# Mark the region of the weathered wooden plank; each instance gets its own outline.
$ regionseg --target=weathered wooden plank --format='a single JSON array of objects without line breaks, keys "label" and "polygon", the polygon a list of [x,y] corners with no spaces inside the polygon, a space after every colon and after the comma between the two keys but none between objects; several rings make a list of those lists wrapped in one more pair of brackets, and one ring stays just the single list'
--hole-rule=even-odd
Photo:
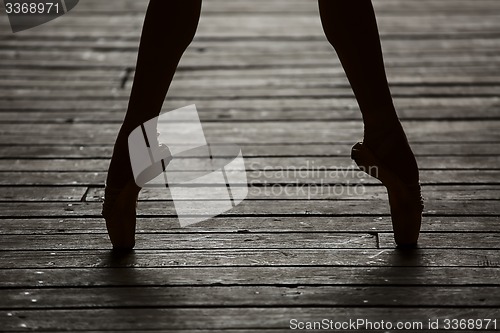
[{"label": "weathered wooden plank", "polygon": [[[201,235],[205,233],[253,233],[316,232],[372,233],[379,232],[392,233],[392,228],[390,216],[358,217],[345,216],[339,217],[300,217],[296,216],[274,217],[254,217],[218,216],[213,219],[199,223],[195,228],[180,228],[176,217],[150,218],[138,218],[137,225],[137,234],[166,233],[174,234],[195,232]],[[7,218],[0,220],[0,235],[34,235],[106,233],[105,221],[101,218],[38,218],[34,219],[26,218]],[[459,232],[464,233],[471,232],[494,233],[500,232],[500,218],[493,216],[470,217],[454,216],[426,216],[422,228],[422,232]]]},{"label": "weathered wooden plank", "polygon": [[[247,171],[282,171],[288,174],[289,178],[304,178],[313,175],[317,172],[327,173],[328,171],[345,170],[358,171],[357,167],[349,157],[246,157],[245,162]],[[108,159],[0,159],[0,172],[11,171],[23,172],[28,171],[73,171],[100,172],[107,171],[109,163]],[[418,156],[417,160],[421,170],[447,170],[451,169],[462,170],[495,170],[500,169],[500,156],[428,156]],[[176,171],[187,171],[198,170],[196,164],[197,160],[193,154],[185,164],[193,163],[193,166],[188,165],[184,168]]]},{"label": "weathered wooden plank", "polygon": [[37,87],[45,89],[49,88],[54,89],[65,90],[76,89],[74,90],[83,89],[93,89],[100,87],[104,89],[111,87],[121,87],[121,82],[118,78],[114,80],[100,82],[96,82],[93,80],[87,80],[87,81],[79,79],[78,81],[72,81],[60,79],[57,81],[49,80],[46,78],[43,80],[30,79],[28,80],[0,80],[0,86],[4,89],[31,89]]},{"label": "weathered wooden plank", "polygon": [[[93,158],[109,158],[112,153],[112,146],[108,144],[98,145],[79,145],[75,146],[63,145],[24,145],[0,145],[0,152],[1,158],[7,159],[44,158],[56,159]],[[245,158],[254,157],[286,157],[290,156],[301,157],[350,156],[352,144],[313,144],[296,145],[278,144],[255,145],[249,144],[241,145]],[[451,156],[496,156],[500,155],[500,143],[460,143],[456,144],[450,143],[419,143],[417,142],[412,144],[412,149],[416,156],[444,156],[444,158]]]},{"label": "weathered wooden plank", "polygon": [[[191,99],[195,101],[200,100],[226,98],[230,100],[245,98],[249,99],[276,98],[301,98],[305,97],[312,98],[353,98],[351,87],[311,88],[280,87],[272,88],[209,88],[192,90],[172,85],[170,92],[172,99]],[[5,99],[21,99],[30,101],[41,100],[53,100],[56,93],[60,93],[59,100],[66,100],[78,98],[83,99],[106,99],[127,100],[130,94],[128,90],[120,89],[109,85],[106,89],[95,90],[87,89],[67,89],[63,93],[55,89],[31,87],[20,89],[1,89],[0,98]],[[407,97],[498,97],[499,85],[490,86],[450,86],[446,87],[436,86],[396,87],[391,88],[394,98]]]},{"label": "weathered wooden plank", "polygon": [[[236,60],[241,53],[264,54],[299,52],[304,56],[312,56],[319,51],[332,58],[333,64],[324,68],[310,64],[302,67],[299,63],[292,67],[267,67],[257,66],[245,69],[240,66],[226,67],[213,66],[208,68],[202,67],[180,67],[176,74],[175,81],[180,82],[197,79],[204,80],[211,78],[216,81],[226,78],[239,81],[242,85],[241,75],[246,74],[250,80],[275,80],[287,78],[292,79],[299,77],[322,80],[339,81],[345,78],[345,74],[332,54],[331,47],[323,41],[299,41],[293,42],[276,40],[231,40],[222,40],[198,41],[186,51],[193,57],[203,57],[205,53],[210,53],[214,57],[223,53],[226,57],[233,56]],[[392,66],[388,68],[390,82],[404,84],[424,82],[436,83],[495,83],[498,77],[495,71],[487,71],[495,68],[493,64],[476,62],[466,66],[457,66],[452,63],[436,67]],[[430,56],[445,57],[454,52],[462,52],[471,56],[495,53],[499,46],[495,39],[479,38],[468,40],[452,40],[396,41],[392,48],[386,47],[385,54],[413,59],[415,53],[424,52]],[[111,82],[123,76],[127,70],[131,79],[135,73],[135,63],[133,62],[122,68],[106,68],[102,65],[92,69],[40,67],[36,68],[18,67],[1,67],[0,71],[4,79],[24,80],[29,79],[57,79],[62,80],[79,79]],[[71,46],[79,41],[62,39],[52,40],[47,38],[42,41],[38,40],[18,39],[10,42],[18,47],[7,46],[3,40],[0,44],[14,52],[24,52],[23,44],[27,47],[35,42],[41,43],[37,50],[59,49],[56,45],[68,44],[68,50],[79,49]],[[138,52],[138,41],[129,42],[118,38],[114,41],[110,41],[103,47],[112,47],[113,43],[133,43],[133,50],[128,46],[122,47],[125,52]],[[89,45],[89,49],[99,49],[99,44]],[[464,50],[461,46],[453,47],[454,43],[463,43]],[[455,77],[458,81],[450,81],[450,77]],[[435,47],[429,49],[429,45],[434,43]],[[119,47],[112,50],[121,50]]]},{"label": "weathered wooden plank", "polygon": [[[230,16],[225,13],[217,13],[205,16],[199,25],[197,33],[199,37],[254,37],[265,38],[281,36],[300,38],[309,37],[322,37],[323,33],[317,12],[317,5],[313,2],[308,2],[316,12],[311,14],[293,13],[279,16],[279,21],[272,15],[253,13],[234,13]],[[486,34],[499,26],[499,12],[492,12],[488,15],[462,13],[453,15],[449,12],[441,15],[413,15],[409,12],[405,15],[393,15],[380,18],[379,25],[382,36],[389,33],[410,36],[418,33],[424,34],[479,33]],[[129,14],[109,16],[93,15],[83,16],[73,15],[71,20],[57,20],[42,28],[30,31],[30,36],[43,36],[49,34],[53,37],[58,36],[93,37],[100,36],[104,37],[113,36],[137,36],[140,32],[143,13],[139,15]]]},{"label": "weathered wooden plank", "polygon": [[19,172],[21,173],[11,172],[6,172],[1,174],[0,180],[0,184],[6,186],[18,186],[19,184],[26,185],[36,185],[63,186],[67,185],[74,186],[90,186],[92,185],[97,186],[105,184],[106,174],[104,173],[79,173],[70,172],[72,173],[62,172],[30,173]]},{"label": "weathered wooden plank", "polygon": [[[198,46],[196,41],[183,58],[183,66],[190,67],[248,67],[252,65],[263,68],[267,65],[305,65],[317,68],[321,66],[332,65],[339,67],[339,63],[334,52],[324,39],[323,47],[307,51],[307,46],[303,46],[304,50],[297,50],[293,54],[286,51],[294,51],[294,47],[300,46],[300,44],[290,48],[282,41],[264,52],[251,47],[257,43],[250,44],[245,52],[236,52],[230,49],[226,52],[213,52],[199,51],[203,44]],[[114,50],[101,51],[91,50],[83,53],[78,49],[74,48],[62,49],[51,49],[43,48],[35,50],[28,49],[20,50],[4,49],[0,50],[0,60],[2,60],[2,68],[6,68],[5,64],[27,64],[36,60],[53,64],[57,61],[62,61],[66,64],[71,64],[85,66],[95,66],[97,62],[100,67],[106,67],[115,68],[119,65],[134,66],[137,50]],[[421,67],[429,61],[431,68],[442,62],[451,67],[460,63],[467,64],[496,64],[500,59],[495,52],[450,52],[429,52],[427,47],[426,51],[412,50],[400,51],[402,46],[395,46],[394,49],[389,49],[385,56],[388,68],[399,67],[403,64],[413,67]],[[301,52],[301,57],[297,56],[296,52]],[[322,41],[316,41],[316,45]],[[277,49],[280,45],[284,47]]]},{"label": "weathered wooden plank", "polygon": [[[498,5],[491,0],[478,0],[473,4],[463,0],[452,0],[448,1],[440,0],[434,1],[424,0],[420,2],[416,1],[406,1],[402,6],[401,1],[393,0],[374,0],[374,5],[381,14],[387,13],[403,15],[409,12],[414,13],[424,13],[428,14],[445,13],[452,16],[455,13],[480,12],[489,13],[499,10]],[[270,2],[261,0],[257,0],[250,4],[244,1],[238,0],[229,2],[225,1],[209,0],[205,9],[209,15],[212,11],[219,12],[227,12],[232,13],[237,11],[244,12],[270,13],[274,15],[285,14],[292,12],[307,13],[311,13],[315,14],[317,12],[316,3],[299,0],[285,1],[276,1]],[[110,4],[105,4],[95,0],[89,0],[80,7],[78,13],[106,14],[113,13],[113,14],[125,12],[130,13],[143,11],[147,3],[143,0],[129,1],[123,0],[123,7]],[[450,13],[450,8],[457,9]]]},{"label": "weathered wooden plank", "polygon": [[[372,200],[368,201],[352,200],[333,201],[329,203],[322,200],[299,200],[295,201],[289,200],[247,200],[223,215],[232,216],[291,216],[295,215],[326,216],[383,216],[389,214],[389,204],[384,200]],[[100,216],[101,203],[95,202],[80,202],[68,203],[49,202],[45,203],[39,202],[19,203],[1,202],[0,207],[0,217],[93,217]],[[492,200],[477,200],[473,201],[428,201],[424,210],[424,215],[443,216],[499,216],[498,202]],[[174,205],[172,201],[159,202],[145,201],[139,203],[139,216],[156,217],[162,216],[167,217],[172,217],[176,216]],[[212,216],[211,202],[199,201],[188,215],[199,216]]]},{"label": "weathered wooden plank", "polygon": [[0,201],[13,201],[17,202],[22,201],[81,201],[86,197],[88,187],[72,187],[60,186],[56,187],[40,186],[35,187],[25,186],[9,187],[5,186],[1,188],[0,197]]},{"label": "weathered wooden plank", "polygon": [[[92,81],[96,83],[101,82],[108,82],[108,83],[116,81],[123,75],[125,69],[119,70],[53,70],[41,68],[37,70],[27,70],[27,69],[13,67],[13,68],[0,68],[1,82],[8,79],[13,79],[18,80],[21,82],[32,80],[48,79],[61,80],[72,82],[76,80]],[[42,47],[42,45],[68,45],[69,49],[73,49],[78,42],[72,41],[67,42],[61,41],[51,41],[47,40],[43,41],[38,40],[36,43],[36,48]],[[20,38],[15,40],[7,41],[0,41],[0,45],[6,49],[21,47],[26,44],[32,44],[28,41],[24,41]],[[95,46],[88,45],[90,49],[100,44],[95,40],[94,42],[89,42]]]},{"label": "weathered wooden plank", "polygon": [[[215,45],[202,42],[193,44],[193,49],[188,49],[185,63],[180,67],[174,85],[182,87],[188,86],[189,80],[198,89],[207,89],[207,80],[221,87],[231,87],[231,82],[237,86],[254,87],[258,83],[274,86],[301,85],[297,78],[307,79],[302,86],[329,86],[347,83],[342,69],[329,44],[315,41],[309,42],[298,41],[293,47],[278,41],[258,41],[236,42],[231,40]],[[0,52],[0,57],[12,67],[0,67],[0,73],[5,73],[0,83],[7,88],[38,86],[45,81],[49,87],[59,87],[65,90],[71,87],[88,86],[92,81],[97,85],[115,85],[122,87],[125,73],[127,88],[134,76],[135,56],[137,49],[124,48],[120,51],[88,51],[95,58],[100,57],[100,62],[89,62],[81,58],[78,48],[61,49],[56,46],[41,48],[52,52],[33,51],[29,48],[22,49],[23,41],[15,41],[21,48],[5,46],[8,52]],[[388,63],[389,82],[394,86],[433,85],[440,86],[448,84],[452,86],[481,85],[485,86],[498,84],[498,74],[487,69],[493,69],[498,60],[493,56],[499,51],[494,48],[485,48],[478,44],[476,51],[467,50],[437,49],[418,51],[404,44],[387,48],[385,53]],[[300,52],[302,57],[316,58],[316,63],[289,57],[290,52]],[[31,57],[43,59],[46,64],[51,64],[53,68],[38,65],[29,61]],[[435,62],[443,65],[438,67],[434,65],[422,69],[424,62]],[[48,40],[44,44],[62,44]],[[23,57],[13,57],[9,54],[21,54]],[[69,82],[69,87],[62,86],[63,82]],[[243,53],[245,58],[238,62]],[[281,63],[277,60],[281,58],[285,58]],[[245,80],[240,77],[245,73]],[[217,59],[222,57],[226,62]]]},{"label": "weathered wooden plank", "polygon": [[78,309],[101,308],[154,307],[203,307],[223,305],[228,307],[265,306],[271,307],[304,306],[358,306],[362,304],[373,307],[417,306],[422,307],[471,306],[479,308],[500,306],[500,289],[496,287],[457,287],[413,286],[409,287],[399,286],[298,286],[294,287],[248,286],[231,286],[221,287],[213,286],[187,287],[170,286],[162,287],[81,288],[77,289],[61,288],[27,289],[4,289],[0,291],[0,308],[9,310],[36,309],[58,309],[71,308]]},{"label": "weathered wooden plank", "polygon": [[0,194],[0,201],[81,201],[85,196],[87,189],[86,187],[2,187]]},{"label": "weathered wooden plank", "polygon": [[12,311],[10,316],[6,315],[8,311],[0,311],[0,325],[8,330],[24,330],[28,329],[49,330],[67,330],[78,331],[82,329],[89,330],[172,330],[179,331],[185,329],[229,329],[262,328],[266,329],[275,328],[281,329],[290,328],[290,319],[294,318],[301,321],[322,321],[327,313],[334,321],[343,322],[353,318],[361,318],[365,321],[376,322],[384,318],[385,322],[397,323],[403,321],[427,325],[429,320],[439,319],[440,328],[444,328],[444,318],[495,318],[498,309],[488,308],[442,308],[438,307],[426,308],[336,308],[332,307],[304,308],[300,307],[286,308],[279,307],[273,308],[263,307],[236,308],[216,307],[214,308],[153,308],[66,310],[24,310]]},{"label": "weathered wooden plank", "polygon": [[[347,82],[344,72],[336,66],[329,66],[329,70],[321,72],[318,67],[297,65],[290,70],[281,67],[240,69],[236,68],[214,69],[179,71],[175,78],[175,86],[185,88],[191,85],[197,89],[205,90],[209,86],[213,85],[218,88],[239,87],[254,88],[258,86],[281,87],[332,87],[347,86]],[[10,68],[0,68],[0,74],[4,75],[0,81],[0,85],[6,88],[32,87],[59,88],[65,90],[89,87],[92,83],[98,86],[110,86],[117,85],[121,88],[126,70],[127,72],[126,88],[130,88],[131,80],[134,76],[133,64],[122,69],[108,70],[94,70],[82,71],[77,69],[57,70],[52,71],[40,69],[30,70],[23,68],[14,69]],[[483,64],[478,63],[474,66],[456,67],[448,67],[444,66],[433,70],[424,71],[409,67],[404,68],[398,67],[389,69],[389,80],[392,86],[411,87],[420,85],[445,86],[491,86],[498,85],[500,78],[495,73],[486,71],[492,64]],[[240,76],[245,75],[245,80]]]},{"label": "weathered wooden plank", "polygon": [[[318,200],[355,200],[388,199],[387,190],[382,186],[370,186],[349,188],[347,187],[337,187],[335,190],[324,187],[320,188],[311,186],[306,186],[299,189],[288,191],[272,186],[254,187],[250,187],[249,192],[246,198],[248,200]],[[440,185],[438,186],[424,186],[422,192],[426,200],[432,201],[439,200],[457,200],[461,201],[470,200],[496,200],[500,199],[500,187],[496,186],[451,185],[453,186]],[[171,192],[164,189],[144,188],[140,194],[140,200],[172,200]],[[89,202],[94,201],[101,201],[104,195],[104,188],[90,188],[86,194],[85,201]],[[186,193],[184,197],[175,197],[178,200],[207,199],[206,195],[193,193]],[[36,200],[36,195],[28,199]]]},{"label": "weathered wooden plank", "polygon": [[[157,249],[184,250],[219,249],[284,249],[357,248],[361,249],[370,248],[376,248],[376,236],[360,233],[355,234],[341,233],[333,230],[329,232],[318,232],[310,233],[304,232],[268,233],[246,233],[242,234],[226,233],[217,233],[189,234],[185,233],[167,234],[160,233],[139,235],[136,249],[140,250]],[[92,250],[109,248],[109,242],[106,235],[98,234],[53,234],[49,235],[3,235],[0,250],[6,251],[31,250],[82,250],[87,249]],[[426,248],[432,248],[497,249],[500,242],[500,233],[461,233],[457,232],[441,233],[434,232],[432,233],[422,233],[420,238],[419,247]],[[379,248],[394,248],[393,233],[379,233]]]},{"label": "weathered wooden plank", "polygon": [[[165,246],[170,249],[187,250],[216,249],[243,248],[330,248],[376,248],[376,236],[367,234],[323,233],[300,233],[268,234],[247,234],[217,233],[200,235],[196,234],[157,234],[148,236],[149,242],[138,245],[136,249],[152,249]],[[109,248],[107,237],[99,234],[55,235],[3,235],[0,250],[27,250],[31,249],[44,250],[72,249],[73,250]]]},{"label": "weathered wooden plank", "polygon": [[[285,50],[280,53],[269,54],[265,52],[233,54],[224,53],[218,54],[200,54],[200,50],[204,51],[203,46],[198,46],[194,41],[192,48],[187,51],[179,69],[183,70],[194,69],[203,70],[224,69],[261,69],[279,67],[286,68],[295,66],[312,68],[333,67],[337,73],[340,69],[340,64],[333,50],[318,52],[300,57],[295,56]],[[116,70],[135,66],[136,52],[117,52],[113,51],[103,52],[88,52],[84,55],[66,50],[59,50],[55,52],[22,50],[21,52],[15,51],[9,51],[0,55],[1,62],[0,67],[4,69],[9,68],[41,69],[45,68],[82,70],[86,69],[97,70],[95,69]],[[392,70],[398,68],[412,68],[416,73],[420,67],[437,68],[443,66],[450,68],[460,67],[493,66],[497,65],[500,59],[494,52],[490,53],[486,52],[479,54],[464,52],[451,53],[448,55],[423,53],[418,57],[408,52],[404,55],[392,53],[387,53],[386,62],[388,69]],[[327,45],[325,37],[321,35],[315,39]],[[441,40],[454,37],[442,34],[439,38]],[[237,40],[246,40],[245,36],[232,36]],[[476,37],[480,38],[488,38],[487,33]],[[110,39],[117,38],[114,36],[101,36]],[[288,39],[284,36],[274,37],[278,39]],[[266,39],[258,38],[259,42]],[[320,26],[317,31],[322,31]],[[299,36],[293,38],[305,38]],[[70,38],[66,34],[65,38]],[[119,38],[124,38],[121,34]]]},{"label": "weathered wooden plank", "polygon": [[[419,247],[424,248],[455,248],[459,247],[464,248],[484,248],[497,249],[500,256],[500,234],[484,233],[469,233],[465,234],[459,233],[426,233],[421,236],[419,240]],[[392,234],[384,233],[378,234],[379,240],[379,246],[382,248],[391,248],[395,245]]]},{"label": "weathered wooden plank", "polygon": [[[223,97],[219,99],[199,101],[198,106],[198,111],[203,117],[203,113],[226,112],[233,110],[239,110],[253,112],[266,111],[301,111],[308,110],[341,111],[358,110],[357,103],[354,98],[337,99],[329,98],[308,98],[278,99],[269,97],[261,99],[244,99],[228,100]],[[7,111],[22,111],[29,110],[40,111],[57,110],[62,111],[75,110],[116,112],[123,114],[127,106],[127,100],[106,100],[89,98],[85,100],[71,100],[63,101],[55,99],[50,101],[46,100],[40,100],[35,104],[31,101],[17,99],[5,101],[0,105],[0,109]],[[395,100],[399,112],[409,112],[413,110],[421,110],[432,109],[439,110],[444,109],[495,110],[500,104],[500,97],[449,98],[443,97],[428,97],[424,98],[400,97]],[[166,99],[163,110],[165,112],[194,103],[192,99],[185,99],[171,100],[172,96]]]},{"label": "weathered wooden plank", "polygon": [[[278,110],[274,111],[266,110],[245,110],[231,109],[229,110],[211,110],[211,112],[200,112],[200,121],[205,122],[230,122],[253,121],[259,122],[266,121],[281,121],[285,122],[292,121],[334,121],[361,120],[361,113],[356,110]],[[33,124],[46,123],[120,123],[123,119],[123,112],[116,112],[88,110],[72,111],[0,111],[0,123],[28,123]],[[472,108],[426,109],[403,110],[398,112],[402,121],[413,120],[440,120],[444,121],[467,120],[500,120],[500,108],[483,107],[485,108],[472,110]]]},{"label": "weathered wooden plank", "polygon": [[297,267],[288,267],[223,267],[199,267],[195,268],[179,267],[174,269],[170,267],[158,268],[135,268],[131,270],[125,267],[115,268],[92,268],[50,269],[40,268],[15,270],[4,269],[0,270],[4,287],[33,288],[61,286],[59,287],[138,286],[211,285],[319,285],[355,285],[359,284],[372,285],[477,285],[485,285],[498,286],[498,279],[500,272],[500,268],[484,267],[346,267],[339,266],[323,267],[313,267],[309,266]]},{"label": "weathered wooden plank", "polygon": [[[289,68],[274,67],[266,68],[233,69],[229,68],[196,70],[192,68],[187,71],[180,68],[175,77],[174,84],[179,87],[193,86],[206,88],[207,84],[225,88],[235,86],[252,87],[265,84],[271,86],[301,86],[334,87],[347,85],[346,77],[342,69],[332,66],[327,68],[297,65]],[[62,70],[52,69],[0,68],[0,84],[6,88],[37,87],[48,86],[67,89],[71,87],[80,87],[91,84],[111,87],[116,86],[120,88],[125,81],[128,90],[134,75],[133,64],[120,69],[85,70],[71,69]],[[494,72],[491,64],[476,64],[472,66],[450,67],[444,65],[438,68],[426,69],[407,67],[388,68],[389,80],[392,86],[411,86],[420,85],[443,86],[489,86],[498,84],[500,79]],[[126,78],[125,71],[129,71]],[[248,48],[247,43],[243,44]]]},{"label": "weathered wooden plank", "polygon": [[[385,249],[240,249],[222,250],[218,249],[204,250],[135,250],[134,254],[126,256],[116,256],[109,250],[37,250],[35,255],[33,250],[25,251],[3,251],[0,263],[0,276],[5,287],[73,286],[106,285],[116,285],[116,280],[100,280],[99,276],[111,271],[116,275],[127,272],[126,268],[133,268],[145,276],[140,285],[159,285],[240,284],[331,284],[336,281],[336,284],[416,284],[411,274],[417,274],[418,284],[464,285],[471,284],[488,284],[497,285],[500,266],[498,259],[498,250],[480,249],[419,249],[407,253],[394,248]],[[176,274],[185,276],[185,280],[177,280],[167,277]],[[369,276],[369,280],[363,282],[363,276]],[[90,277],[95,269],[96,279]],[[41,279],[38,275],[48,274]]]},{"label": "weathered wooden plank", "polygon": [[[434,1],[424,0],[420,2],[414,1],[407,1],[402,6],[401,1],[393,0],[374,0],[374,4],[380,14],[389,13],[393,14],[422,13],[430,14],[443,13],[451,16],[455,13],[480,12],[489,13],[498,10],[498,5],[491,0],[478,0],[474,4],[461,0],[452,0],[448,2],[443,0]],[[257,0],[250,4],[244,1],[238,0],[230,2],[224,1],[209,0],[205,9],[209,15],[212,11],[219,12],[227,12],[232,13],[237,11],[244,12],[270,13],[276,15],[293,12],[304,13],[317,13],[316,3],[298,0],[266,2],[268,1]],[[80,9],[78,13],[90,13],[94,14],[105,13],[120,13],[125,12],[130,13],[144,10],[146,2],[144,0],[134,1],[123,1],[123,8],[117,7],[110,4],[104,4],[98,1],[92,0],[88,0]],[[450,13],[450,7],[457,10]]]},{"label": "weathered wooden plank", "polygon": [[[87,61],[98,61],[105,65],[113,66],[111,59],[118,60],[120,64],[131,61],[130,65],[134,65],[134,55],[139,47],[140,26],[134,29],[136,33],[109,37],[106,27],[102,27],[102,38],[75,36],[73,41],[69,35],[44,35],[43,37],[14,35],[10,38],[0,41],[0,45],[4,46],[0,52],[0,58],[16,60],[14,51],[18,52],[19,60],[33,58],[37,55],[45,59],[67,59],[83,63]],[[334,52],[319,28],[319,34],[309,37],[285,35],[277,36],[246,36],[242,35],[230,37],[198,35],[187,50],[185,59],[214,59],[216,55],[227,59],[236,58],[249,59],[250,54],[265,59],[270,59],[276,55],[283,55],[287,59],[293,59],[298,62],[305,61],[304,56],[308,56],[323,60],[333,58]],[[391,64],[411,61],[417,63],[425,58],[441,59],[444,64],[444,56],[450,59],[474,59],[483,60],[489,57],[496,59],[495,55],[498,45],[494,31],[477,33],[464,31],[461,39],[456,33],[450,31],[435,34],[417,33],[418,39],[408,36],[382,32],[384,53]],[[458,70],[453,61],[437,71],[452,68]],[[307,63],[318,69],[319,63]],[[422,68],[421,73],[429,72],[429,68]],[[8,66],[2,66],[2,71],[8,70]],[[287,49],[299,57],[292,54],[286,54]],[[122,59],[117,55],[123,53]],[[103,44],[102,39],[108,39]],[[219,60],[215,64],[222,64]],[[76,51],[85,51],[80,54]],[[484,71],[482,75],[488,75]],[[14,67],[12,69],[22,69]],[[337,68],[336,73],[340,73]]]},{"label": "weathered wooden plank", "polygon": [[[204,123],[203,127],[208,141],[215,143],[279,144],[316,143],[348,143],[352,144],[360,139],[363,132],[362,123],[350,121],[342,122],[333,122],[312,121],[307,123],[297,122],[261,122],[257,127],[255,122],[226,123]],[[11,124],[2,128],[0,139],[4,144],[32,144],[61,144],[61,137],[65,137],[65,144],[111,144],[114,140],[119,128],[118,124]],[[429,142],[438,143],[451,142],[455,143],[464,142],[500,142],[499,121],[495,120],[485,120],[483,121],[453,121],[449,122],[433,121],[407,121],[403,123],[410,142]],[[268,134],[263,137],[262,132]]]},{"label": "weathered wooden plank", "polygon": [[[191,45],[187,52],[201,56],[208,54],[220,54],[237,56],[243,54],[272,54],[286,50],[300,53],[301,55],[310,54],[314,55],[318,52],[332,52],[330,45],[323,39],[316,38],[306,39],[296,39],[291,43],[284,35],[282,39],[251,39],[247,38],[235,39],[210,39],[198,38]],[[493,36],[477,36],[465,39],[455,39],[436,34],[423,39],[413,39],[403,36],[399,37],[393,36],[389,39],[384,39],[383,43],[385,56],[394,55],[409,56],[420,54],[428,54],[456,56],[456,52],[481,55],[490,54],[498,50],[499,46],[497,39]],[[58,50],[62,51],[81,50],[93,53],[106,52],[137,52],[139,44],[139,37],[125,38],[121,36],[103,43],[101,39],[86,39],[52,38],[48,35],[42,40],[32,36],[22,34],[10,39],[4,39],[0,41],[3,50],[41,51]],[[30,76],[37,75],[41,71],[28,72],[18,68],[1,68],[0,73],[8,77],[15,73],[19,73]],[[416,74],[437,72],[451,69],[445,66],[431,71],[423,67]],[[319,69],[307,71],[321,76],[332,72],[332,68],[325,68],[323,74]],[[47,77],[66,77],[57,71],[47,73]],[[80,73],[84,77],[92,76],[98,79],[100,75],[95,75],[92,71]],[[281,71],[282,74],[289,76],[301,68],[297,68],[290,71]],[[479,75],[486,76],[495,73],[487,73],[483,71]],[[467,68],[455,69],[460,71]],[[269,69],[272,71],[280,69]]]},{"label": "weathered wooden plank", "polygon": [[[426,200],[432,201],[439,200],[496,200],[500,198],[500,188],[492,186],[465,186],[461,185],[455,186],[424,186],[422,190]],[[367,186],[362,189],[364,190],[357,192],[347,189],[341,192],[333,193],[328,193],[328,191],[318,191],[316,193],[312,190],[297,191],[297,194],[293,196],[293,200],[300,199],[304,200],[315,199],[340,199],[347,198],[363,200],[367,200],[379,198],[386,199],[387,195],[385,187],[381,186]],[[256,188],[254,187],[250,188],[248,199],[264,199],[277,200],[289,198],[288,194],[278,192],[277,194],[268,186]],[[145,189],[141,194],[141,200],[166,200],[171,199],[166,191],[162,191],[155,189]],[[103,189],[93,193],[94,200],[103,197]],[[89,199],[93,192],[89,191],[86,201],[93,201]]]},{"label": "weathered wooden plank", "polygon": [[[56,172],[1,172],[0,185],[5,186],[17,186],[22,183],[25,186],[84,186],[101,187],[105,184],[106,173],[102,172],[69,172],[60,171]],[[296,177],[292,178],[288,177],[281,172],[276,172],[268,171],[264,177],[262,172],[247,173],[248,177],[251,181],[251,186],[262,186],[266,185],[271,186],[275,184],[295,186],[304,186],[308,184],[314,186],[345,186],[343,185],[355,186],[359,184],[368,185],[377,185],[381,183],[377,180],[361,174],[357,177],[357,173],[349,172],[339,172],[336,177],[330,174],[318,173],[316,177],[302,178],[298,183]],[[420,174],[421,183],[424,185],[496,185],[500,184],[500,171],[496,170],[422,170]]]}]

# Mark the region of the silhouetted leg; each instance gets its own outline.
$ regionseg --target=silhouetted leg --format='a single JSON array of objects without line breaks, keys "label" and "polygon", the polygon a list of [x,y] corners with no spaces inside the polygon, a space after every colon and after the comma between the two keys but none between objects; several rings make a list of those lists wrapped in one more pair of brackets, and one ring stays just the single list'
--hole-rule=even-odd
[{"label": "silhouetted leg", "polygon": [[135,75],[127,112],[115,144],[107,178],[107,185],[111,187],[120,188],[133,178],[128,151],[128,136],[132,130],[146,121],[159,115],[166,95],[182,55],[194,37],[198,24],[201,8],[201,0],[151,0],[148,7],[141,38]]},{"label": "silhouetted leg", "polygon": [[[376,153],[380,152],[380,158],[407,183],[415,183],[418,179],[418,168],[413,154],[408,144],[406,137],[396,114],[386,76],[379,35],[374,10],[370,0],[319,0],[320,15],[325,33],[328,40],[335,49],[340,59],[355,95],[362,113],[365,127],[364,143]],[[386,142],[390,142],[391,147],[387,147]],[[391,154],[387,154],[388,148]]]}]

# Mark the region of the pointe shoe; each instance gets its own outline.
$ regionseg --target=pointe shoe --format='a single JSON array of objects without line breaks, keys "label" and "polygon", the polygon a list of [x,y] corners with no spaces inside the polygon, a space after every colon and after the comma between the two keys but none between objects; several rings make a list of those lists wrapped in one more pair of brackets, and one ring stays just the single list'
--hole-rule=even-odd
[{"label": "pointe shoe", "polygon": [[[114,249],[121,250],[131,250],[135,245],[136,213],[138,195],[142,187],[137,185],[135,180],[131,180],[122,188],[114,188],[107,186],[105,188],[104,200],[101,214],[105,219],[109,237],[112,243]],[[164,172],[166,167],[173,158],[167,146],[163,144],[158,144],[159,154],[164,158],[152,164],[144,173],[152,179]]]},{"label": "pointe shoe", "polygon": [[380,180],[387,190],[388,194],[395,241],[399,247],[415,247],[417,244],[421,226],[421,222],[424,205],[419,182],[412,184],[406,184],[396,175],[379,161],[368,147],[364,144],[360,142],[353,146],[351,153],[351,157],[362,170],[371,176]]},{"label": "pointe shoe", "polygon": [[102,215],[105,219],[109,237],[114,249],[121,250],[131,250],[135,245],[136,211],[138,195],[141,189],[132,179],[122,189],[117,189],[106,186],[102,211]]}]

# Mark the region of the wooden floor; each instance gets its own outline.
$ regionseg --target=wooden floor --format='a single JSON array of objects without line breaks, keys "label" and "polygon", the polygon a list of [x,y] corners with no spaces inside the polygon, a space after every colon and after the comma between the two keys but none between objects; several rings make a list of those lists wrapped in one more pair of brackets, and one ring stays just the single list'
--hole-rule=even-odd
[{"label": "wooden floor", "polygon": [[[499,0],[375,0],[389,77],[399,113],[418,158],[426,203],[420,249],[408,252],[395,250],[384,188],[375,181],[351,171],[350,147],[362,136],[359,110],[337,59],[323,35],[314,0],[206,0],[197,36],[183,59],[163,109],[168,110],[196,103],[208,140],[219,143],[232,142],[242,146],[251,185],[248,199],[231,211],[190,228],[179,228],[169,192],[143,191],[139,205],[137,246],[133,255],[113,256],[100,212],[104,179],[117,129],[124,114],[133,76],[139,36],[147,0],[83,0],[71,14],[38,28],[15,34],[10,33],[4,14],[0,19],[0,331],[159,332],[289,332],[290,321],[351,320],[422,322],[425,330],[429,320],[438,320],[444,332],[446,319],[495,319],[500,330],[500,4]],[[309,170],[304,176],[282,172],[282,168]],[[287,185],[294,193],[288,196],[278,190]]]}]

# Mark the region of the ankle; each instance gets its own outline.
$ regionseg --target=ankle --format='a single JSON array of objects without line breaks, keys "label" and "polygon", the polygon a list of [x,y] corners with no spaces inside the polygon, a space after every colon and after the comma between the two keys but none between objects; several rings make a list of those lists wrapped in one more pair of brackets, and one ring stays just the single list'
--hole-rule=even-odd
[{"label": "ankle", "polygon": [[110,162],[106,180],[106,186],[108,187],[117,189],[122,188],[129,182],[134,180],[129,157],[127,153],[119,153],[115,150],[113,154],[112,158]]},{"label": "ankle", "polygon": [[380,162],[384,164],[389,169],[393,171],[406,184],[419,184],[419,172],[416,160],[412,150],[409,144],[405,133],[400,123],[399,122],[390,128],[386,128],[383,132],[373,132],[365,131],[365,137],[363,143],[370,149]]},{"label": "ankle", "polygon": [[401,124],[398,119],[398,121],[385,123],[381,125],[371,126],[369,124],[365,124],[363,143],[369,147],[373,152],[375,152],[385,145],[392,143],[399,142],[403,142],[407,143],[406,135],[403,128]]}]

